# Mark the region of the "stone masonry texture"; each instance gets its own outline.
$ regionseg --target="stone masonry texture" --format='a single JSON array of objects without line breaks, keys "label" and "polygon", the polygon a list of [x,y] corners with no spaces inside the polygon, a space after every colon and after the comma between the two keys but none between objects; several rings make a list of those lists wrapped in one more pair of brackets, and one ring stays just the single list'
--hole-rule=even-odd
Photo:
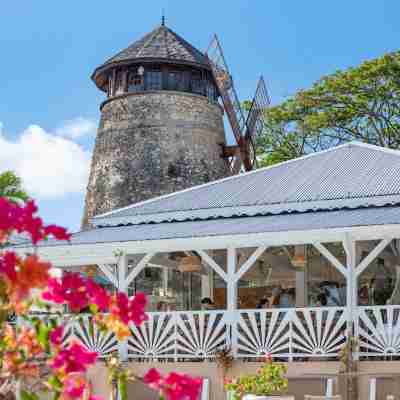
[{"label": "stone masonry texture", "polygon": [[221,155],[221,144],[225,144],[225,137],[222,110],[218,104],[212,103],[205,97],[187,93],[157,91],[121,96],[107,101],[103,104],[100,122],[95,145],[86,197],[83,226],[87,226],[90,217],[144,200],[222,178],[229,175],[228,169]]}]

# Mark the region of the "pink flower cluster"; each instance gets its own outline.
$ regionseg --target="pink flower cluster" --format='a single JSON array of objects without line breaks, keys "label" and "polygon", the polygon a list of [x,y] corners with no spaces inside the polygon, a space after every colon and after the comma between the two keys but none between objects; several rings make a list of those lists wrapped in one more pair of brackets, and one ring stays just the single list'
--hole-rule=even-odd
[{"label": "pink flower cluster", "polygon": [[42,299],[59,304],[67,304],[74,313],[87,307],[91,304],[95,304],[100,311],[104,311],[108,308],[110,301],[110,297],[106,290],[92,280],[84,278],[78,273],[65,273],[61,279],[55,278],[49,278],[47,288],[42,294]]},{"label": "pink flower cluster", "polygon": [[[88,351],[87,349],[77,342],[70,343],[67,347],[63,348],[61,346],[63,334],[63,327],[57,327],[50,332],[50,342],[55,346],[56,352],[50,364],[59,380],[62,382],[63,386],[61,395],[61,399],[66,400],[80,399],[83,398],[85,391],[88,392],[90,388],[86,378],[85,379],[85,374],[89,366],[93,365],[97,359],[97,353]],[[94,396],[89,396],[89,400],[95,400]]]},{"label": "pink flower cluster", "polygon": [[0,197],[0,243],[6,239],[12,232],[21,233],[27,233],[30,237],[33,243],[36,244],[41,240],[45,239],[51,235],[58,240],[70,240],[70,235],[66,229],[53,225],[45,226],[41,218],[35,215],[38,210],[34,201],[28,201],[22,206],[15,203],[11,202],[5,198]]},{"label": "pink flower cluster", "polygon": [[76,342],[72,342],[69,346],[59,351],[51,363],[51,366],[57,370],[67,374],[71,373],[82,372],[86,372],[88,366],[94,364],[97,358],[97,352],[90,352],[83,346]]},{"label": "pink flower cluster", "polygon": [[115,295],[111,295],[103,288],[91,279],[82,277],[79,273],[65,273],[62,278],[50,278],[46,289],[42,294],[42,299],[59,304],[67,304],[73,312],[77,312],[89,306],[95,306],[96,311],[109,311],[109,315],[105,317],[98,315],[96,317],[96,322],[106,328],[110,329],[116,333],[117,338],[121,340],[130,335],[129,326],[130,322],[139,325],[148,318],[145,311],[147,301],[144,293],[139,293],[132,297],[128,297],[127,294],[119,292]]},{"label": "pink flower cluster", "polygon": [[145,312],[145,309],[147,302],[146,296],[142,293],[138,293],[134,296],[130,298],[124,293],[118,292],[116,296],[115,300],[112,305],[110,310],[111,314],[118,316],[121,321],[126,325],[127,325],[131,322],[138,326],[148,318]]},{"label": "pink flower cluster", "polygon": [[185,374],[181,374],[172,372],[163,377],[156,369],[152,368],[146,374],[143,379],[145,384],[159,391],[160,395],[171,400],[197,400],[199,396],[202,385],[202,378],[193,378]]}]

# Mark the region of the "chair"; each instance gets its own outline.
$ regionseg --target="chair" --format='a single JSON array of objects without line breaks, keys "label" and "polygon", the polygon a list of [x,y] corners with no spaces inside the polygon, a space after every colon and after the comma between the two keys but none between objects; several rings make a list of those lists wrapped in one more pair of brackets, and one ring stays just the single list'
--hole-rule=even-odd
[{"label": "chair", "polygon": [[304,400],[342,400],[342,397],[339,395],[332,396],[316,395],[317,396],[311,395],[305,395]]}]

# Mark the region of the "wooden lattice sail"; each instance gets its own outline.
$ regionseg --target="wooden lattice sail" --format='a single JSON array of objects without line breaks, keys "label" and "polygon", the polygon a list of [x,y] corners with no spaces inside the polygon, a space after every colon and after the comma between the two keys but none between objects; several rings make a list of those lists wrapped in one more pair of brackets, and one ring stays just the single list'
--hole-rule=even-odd
[{"label": "wooden lattice sail", "polygon": [[247,171],[252,170],[256,165],[255,141],[263,128],[263,114],[265,109],[269,106],[270,102],[264,79],[261,77],[258,83],[255,95],[246,119],[237,94],[232,77],[225,59],[218,37],[215,34],[206,53],[208,58],[214,78],[221,96],[222,102],[234,136],[236,141],[236,146],[225,146],[224,151],[224,156],[228,163],[232,173],[236,175],[242,168]]}]

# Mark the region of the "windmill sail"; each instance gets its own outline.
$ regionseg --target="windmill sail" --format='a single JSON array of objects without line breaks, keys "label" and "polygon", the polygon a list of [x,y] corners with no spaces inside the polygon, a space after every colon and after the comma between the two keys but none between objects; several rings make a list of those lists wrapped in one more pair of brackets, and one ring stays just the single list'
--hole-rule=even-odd
[{"label": "windmill sail", "polygon": [[263,77],[261,77],[258,83],[256,91],[247,117],[246,125],[245,142],[248,150],[245,153],[245,160],[242,160],[246,166],[251,165],[251,170],[256,164],[256,143],[258,136],[262,133],[264,125],[264,113],[270,104],[270,99]]},{"label": "windmill sail", "polygon": [[234,86],[233,81],[224,57],[223,52],[218,39],[216,35],[215,35],[206,53],[209,60],[213,75],[221,96],[224,107],[226,113],[236,141],[237,145],[233,150],[232,146],[226,153],[232,173],[237,173],[240,171],[242,164],[242,152],[244,141],[244,135],[247,129],[246,126],[246,121],[236,92]]}]

